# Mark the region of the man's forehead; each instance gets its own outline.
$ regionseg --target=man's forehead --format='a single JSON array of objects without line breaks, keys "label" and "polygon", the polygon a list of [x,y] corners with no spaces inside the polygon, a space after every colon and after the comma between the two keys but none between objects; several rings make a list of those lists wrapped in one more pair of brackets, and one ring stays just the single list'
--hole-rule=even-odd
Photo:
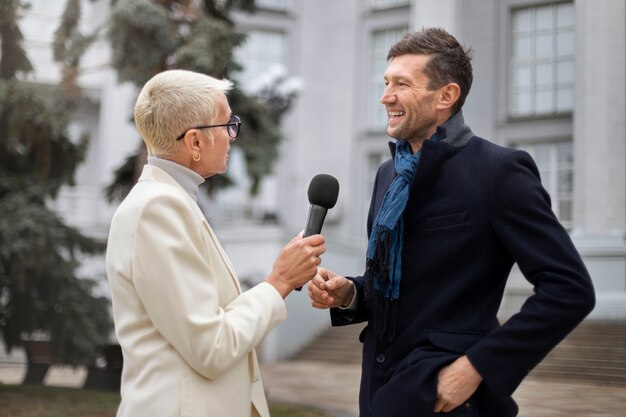
[{"label": "man's forehead", "polygon": [[430,56],[426,55],[408,54],[392,58],[389,62],[384,74],[384,78],[414,78],[423,75],[423,69],[426,64],[430,60]]}]

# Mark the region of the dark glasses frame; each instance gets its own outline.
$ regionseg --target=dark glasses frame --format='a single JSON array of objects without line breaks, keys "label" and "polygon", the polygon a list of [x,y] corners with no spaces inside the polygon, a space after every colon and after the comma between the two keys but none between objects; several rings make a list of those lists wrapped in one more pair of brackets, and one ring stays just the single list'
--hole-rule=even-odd
[{"label": "dark glasses frame", "polygon": [[209,125],[201,125],[193,127],[188,129],[175,139],[178,141],[182,139],[188,131],[195,129],[204,129],[218,127],[228,127],[227,131],[228,135],[231,139],[232,142],[238,137],[240,132],[240,128],[242,124],[241,119],[237,115],[232,115],[229,120],[229,122],[225,124]]}]

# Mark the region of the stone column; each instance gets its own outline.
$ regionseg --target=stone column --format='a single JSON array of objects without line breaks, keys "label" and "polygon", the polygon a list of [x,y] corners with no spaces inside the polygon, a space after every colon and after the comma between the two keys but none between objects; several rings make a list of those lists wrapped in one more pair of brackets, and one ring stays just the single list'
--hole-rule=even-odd
[{"label": "stone column", "polygon": [[574,227],[572,235],[588,267],[597,290],[598,302],[592,317],[603,319],[626,319],[626,176],[626,5],[623,0],[575,0],[576,22],[576,72],[574,126]]}]

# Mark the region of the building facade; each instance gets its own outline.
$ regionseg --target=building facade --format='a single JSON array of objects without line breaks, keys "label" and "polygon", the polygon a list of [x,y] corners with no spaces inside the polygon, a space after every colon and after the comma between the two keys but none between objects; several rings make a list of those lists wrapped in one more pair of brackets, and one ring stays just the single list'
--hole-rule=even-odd
[{"label": "building facade", "polygon": [[[284,141],[274,175],[264,181],[258,198],[248,197],[242,156],[234,148],[229,169],[239,185],[202,204],[242,278],[254,283],[271,271],[271,261],[285,242],[303,228],[308,208],[306,192],[310,179],[319,172],[337,176],[341,187],[338,205],[329,212],[324,229],[328,248],[323,264],[349,276],[362,273],[366,243],[365,223],[374,176],[380,163],[388,158],[385,108],[377,101],[382,94],[387,48],[407,31],[427,26],[442,26],[473,50],[474,83],[464,108],[465,119],[475,133],[498,144],[527,150],[537,163],[557,216],[569,231],[592,276],[597,292],[597,306],[589,319],[626,321],[626,3],[622,0],[316,0],[256,0],[260,10],[255,15],[235,14],[236,25],[249,36],[237,54],[245,69],[238,77],[245,88],[279,63],[289,75],[302,80],[302,91],[283,123]],[[74,129],[90,131],[92,142],[88,158],[77,176],[78,186],[64,191],[57,202],[58,210],[88,233],[105,239],[113,208],[104,201],[101,190],[111,181],[113,170],[138,146],[138,135],[128,122],[137,92],[130,86],[117,84],[115,74],[108,66],[108,46],[101,40],[86,56],[82,83],[88,93],[76,117]],[[326,312],[311,309],[305,292],[287,297],[289,318],[265,340],[261,353],[267,361],[291,355],[330,324]],[[60,16],[65,1],[30,0],[33,5],[21,24],[36,71],[31,81],[46,83],[58,81],[58,69],[51,64],[49,47],[56,24],[46,31],[41,30]],[[501,312],[503,320],[517,311],[532,289],[516,269],[510,278]],[[86,28],[106,23],[109,1],[83,1]],[[264,222],[268,214],[279,222]],[[90,265],[101,274],[104,266]]]}]

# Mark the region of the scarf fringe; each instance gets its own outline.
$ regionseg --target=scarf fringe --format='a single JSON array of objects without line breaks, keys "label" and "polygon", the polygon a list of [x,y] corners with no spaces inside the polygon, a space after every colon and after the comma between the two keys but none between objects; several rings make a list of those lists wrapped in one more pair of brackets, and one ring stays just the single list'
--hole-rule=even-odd
[{"label": "scarf fringe", "polygon": [[378,230],[378,237],[374,251],[374,256],[367,260],[365,276],[365,299],[368,305],[372,319],[368,323],[373,324],[374,330],[379,340],[384,340],[391,341],[395,335],[395,331],[397,315],[397,300],[392,299],[391,294],[385,293],[390,291],[390,259],[392,247],[392,238],[391,233],[388,229]]}]

